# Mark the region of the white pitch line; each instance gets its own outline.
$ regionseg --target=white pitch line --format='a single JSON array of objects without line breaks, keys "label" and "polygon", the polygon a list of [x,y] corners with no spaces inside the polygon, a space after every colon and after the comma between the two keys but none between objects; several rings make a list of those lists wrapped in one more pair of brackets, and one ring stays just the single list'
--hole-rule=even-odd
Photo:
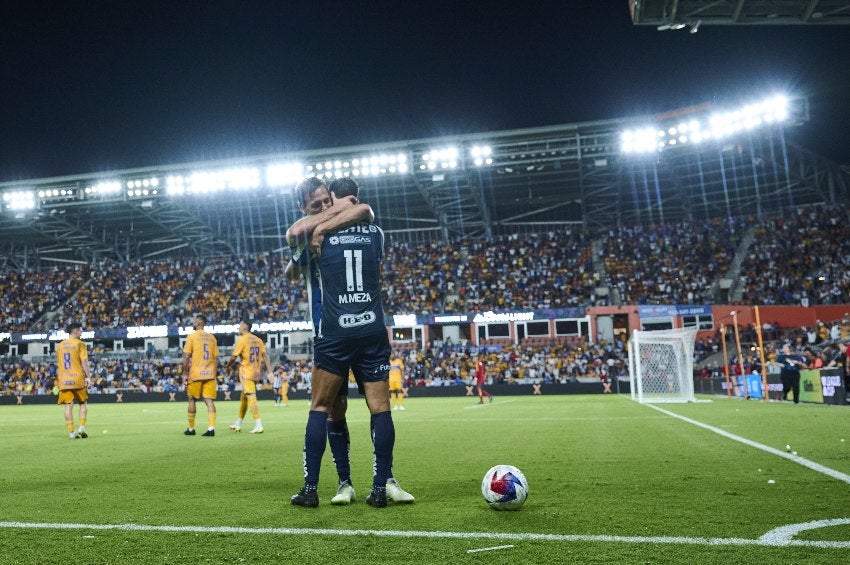
[{"label": "white pitch line", "polygon": [[514,545],[502,545],[498,546],[483,548],[473,549],[467,550],[467,553],[475,553],[479,552],[499,550],[503,549],[507,549],[515,547]]},{"label": "white pitch line", "polygon": [[646,404],[646,406],[670,416],[713,432],[725,437],[789,460],[818,472],[839,480],[844,482],[850,484],[850,475],[840,472],[794,454],[783,451],[748,439],[725,431],[721,429],[666,410],[651,404]]},{"label": "white pitch line", "polygon": [[784,542],[792,540],[794,536],[803,531],[827,527],[837,526],[850,524],[850,518],[842,518],[838,519],[813,521],[805,523],[786,525],[775,529],[761,536],[760,540],[780,544]]},{"label": "white pitch line", "polygon": [[215,527],[203,526],[180,526],[129,524],[36,523],[16,522],[0,522],[0,528],[25,529],[90,530],[107,530],[137,532],[197,533],[292,535],[372,536],[406,538],[457,539],[483,539],[521,541],[586,542],[728,546],[756,546],[779,547],[801,546],[806,547],[850,549],[850,541],[826,541],[789,539],[783,535],[767,536],[757,539],[727,538],[714,538],[663,536],[656,537],[644,536],[586,535],[518,533],[426,531],[378,530],[343,530],[312,528],[257,528],[222,526]]},{"label": "white pitch line", "polygon": [[472,409],[479,409],[496,404],[503,404],[515,402],[517,400],[513,400],[507,399],[509,400],[501,400],[497,402],[491,403],[476,404],[469,406],[464,407],[465,410]]}]

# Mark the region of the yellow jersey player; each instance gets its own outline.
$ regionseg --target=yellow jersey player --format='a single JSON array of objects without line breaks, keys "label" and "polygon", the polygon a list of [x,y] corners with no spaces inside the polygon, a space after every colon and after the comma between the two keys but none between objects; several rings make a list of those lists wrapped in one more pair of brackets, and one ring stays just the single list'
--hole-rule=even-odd
[{"label": "yellow jersey player", "polygon": [[397,352],[390,360],[389,379],[389,391],[394,410],[405,410],[403,403],[404,394],[403,393],[403,378],[404,362]]},{"label": "yellow jersey player", "polygon": [[207,320],[203,314],[197,314],[193,320],[194,333],[188,336],[184,347],[183,366],[184,381],[187,385],[188,403],[188,428],[184,431],[184,435],[195,435],[196,401],[202,398],[207,407],[208,417],[208,430],[202,435],[208,437],[215,436],[216,409],[214,403],[216,394],[218,350],[216,338],[204,330]]},{"label": "yellow jersey player", "polygon": [[262,340],[250,332],[250,324],[246,321],[241,321],[239,325],[239,334],[231,357],[224,368],[228,374],[235,363],[240,362],[239,374],[242,387],[240,402],[239,415],[236,422],[228,428],[235,432],[240,432],[243,419],[249,407],[254,419],[254,427],[250,433],[255,434],[263,433],[264,429],[261,420],[256,396],[257,386],[262,380],[264,364],[267,374],[271,374],[271,366],[265,345]]},{"label": "yellow jersey player", "polygon": [[[64,405],[64,413],[67,430],[71,439],[88,437],[85,427],[87,419],[87,402],[88,396],[87,389],[91,384],[91,371],[89,366],[86,345],[80,339],[82,331],[80,323],[71,323],[68,329],[69,338],[59,343],[56,348],[57,368],[58,404]],[[73,402],[79,403],[79,428],[75,431],[73,416]]]},{"label": "yellow jersey player", "polygon": [[273,387],[274,398],[275,406],[288,406],[288,394],[289,386],[288,377],[282,366],[278,365],[274,370]]}]

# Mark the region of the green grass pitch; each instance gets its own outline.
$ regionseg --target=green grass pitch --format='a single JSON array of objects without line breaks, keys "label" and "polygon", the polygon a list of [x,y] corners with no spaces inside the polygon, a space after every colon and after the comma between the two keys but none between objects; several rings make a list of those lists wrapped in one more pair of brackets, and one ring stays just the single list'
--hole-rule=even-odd
[{"label": "green grass pitch", "polygon": [[[846,407],[768,403],[721,398],[709,402],[659,405],[666,413],[614,395],[499,397],[493,404],[477,405],[471,397],[408,399],[404,412],[393,412],[396,428],[395,475],[417,499],[413,505],[373,509],[362,502],[371,483],[371,447],[366,406],[358,401],[349,407],[356,503],[347,507],[330,506],[337,478],[328,449],[322,466],[319,509],[291,507],[288,497],[302,486],[301,450],[308,406],[304,400],[282,407],[260,402],[266,433],[257,436],[229,432],[239,404],[218,401],[217,437],[185,437],[185,403],[89,403],[88,439],[69,440],[59,405],[1,406],[3,471],[0,477],[0,562],[5,564],[86,563],[438,563],[850,563],[850,413]],[[488,508],[479,491],[485,470],[497,463],[514,464],[524,472],[531,486],[528,501],[519,512],[498,512]],[[811,522],[821,527],[802,527],[769,544],[757,540],[778,528]],[[786,444],[811,466],[783,456]],[[198,429],[206,427],[205,407],[199,406]],[[718,431],[751,441],[748,445]]]}]

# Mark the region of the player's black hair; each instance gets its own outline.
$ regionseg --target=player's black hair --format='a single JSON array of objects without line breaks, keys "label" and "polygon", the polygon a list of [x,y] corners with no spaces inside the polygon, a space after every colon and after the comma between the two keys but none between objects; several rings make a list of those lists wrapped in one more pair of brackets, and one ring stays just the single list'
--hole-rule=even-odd
[{"label": "player's black hair", "polygon": [[246,324],[249,329],[253,326],[252,325],[251,321],[246,318],[244,318],[240,320],[240,323],[242,323]]},{"label": "player's black hair", "polygon": [[294,196],[299,207],[304,207],[310,194],[323,187],[327,188],[327,186],[323,180],[315,176],[306,178],[297,184],[294,189]]},{"label": "player's black hair", "polygon": [[352,196],[357,197],[359,192],[359,185],[355,180],[349,177],[341,177],[333,180],[328,187],[328,190],[333,193],[336,197],[341,198],[348,196]]},{"label": "player's black hair", "polygon": [[77,322],[72,322],[74,323],[69,324],[67,328],[67,333],[69,334],[74,330],[78,328],[82,328],[81,324]]},{"label": "player's black hair", "polygon": [[195,318],[202,320],[205,325],[208,321],[207,318],[204,314],[197,314],[196,313]]}]

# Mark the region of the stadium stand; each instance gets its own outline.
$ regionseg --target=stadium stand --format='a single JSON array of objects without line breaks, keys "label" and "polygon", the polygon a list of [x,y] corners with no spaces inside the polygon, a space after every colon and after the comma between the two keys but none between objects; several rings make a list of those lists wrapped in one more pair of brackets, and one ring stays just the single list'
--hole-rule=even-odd
[{"label": "stadium stand", "polygon": [[[615,228],[590,236],[570,228],[530,234],[497,236],[490,240],[418,243],[388,241],[385,263],[385,301],[387,314],[543,309],[599,305],[610,299],[595,296],[595,288],[609,286],[614,292],[614,304],[715,304],[717,280],[730,275],[731,258],[742,254],[738,303],[808,305],[850,302],[850,222],[846,205],[800,210],[795,216],[757,221],[751,217],[670,224],[649,224]],[[245,316],[254,321],[307,320],[306,293],[302,285],[290,285],[282,275],[288,257],[280,254],[267,253],[205,260],[189,259],[122,263],[106,260],[87,265],[58,266],[0,273],[0,302],[7,315],[3,331],[20,332],[62,328],[75,316],[88,328],[154,324],[187,324],[193,312],[206,311],[216,320],[235,320]],[[601,261],[594,261],[591,240],[601,242]],[[749,230],[755,235],[751,240],[741,236]]]},{"label": "stadium stand", "polygon": [[755,230],[755,239],[742,265],[743,291],[738,302],[753,304],[842,304],[850,301],[850,224],[846,206],[820,206],[799,210],[789,217],[775,218],[760,223]]}]

